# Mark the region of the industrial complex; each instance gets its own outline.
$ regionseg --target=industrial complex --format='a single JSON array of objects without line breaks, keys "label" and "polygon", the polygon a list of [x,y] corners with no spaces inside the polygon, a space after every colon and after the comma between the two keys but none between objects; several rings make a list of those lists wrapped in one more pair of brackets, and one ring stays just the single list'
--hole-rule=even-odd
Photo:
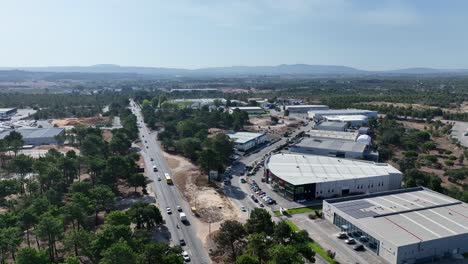
[{"label": "industrial complex", "polygon": [[407,264],[429,262],[433,263],[444,257],[460,259],[463,253],[468,252],[468,205],[455,199],[424,188],[414,188],[341,198],[327,200],[323,201],[323,210],[324,218],[337,226],[340,230],[361,243],[368,249],[374,252],[385,260],[392,264]]},{"label": "industrial complex", "polygon": [[307,136],[315,138],[328,139],[342,140],[349,141],[356,141],[359,136],[359,132],[351,132],[337,131],[317,130],[309,130],[306,134]]},{"label": "industrial complex", "polygon": [[265,166],[265,176],[275,190],[288,199],[296,201],[301,200],[310,200],[350,195],[350,194],[369,193],[398,189],[401,187],[402,173],[392,166],[385,163],[376,163],[368,161],[352,160],[331,157],[312,155],[286,154],[276,154],[269,157]]}]

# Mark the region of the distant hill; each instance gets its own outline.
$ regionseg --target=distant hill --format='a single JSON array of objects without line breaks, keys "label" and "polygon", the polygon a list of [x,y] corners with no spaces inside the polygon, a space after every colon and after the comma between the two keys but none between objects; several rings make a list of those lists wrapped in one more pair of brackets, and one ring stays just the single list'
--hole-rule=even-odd
[{"label": "distant hill", "polygon": [[6,67],[0,68],[0,70],[11,71],[17,70],[31,72],[66,73],[98,73],[121,74],[129,74],[159,76],[214,76],[259,75],[300,75],[323,76],[331,75],[335,76],[350,75],[400,75],[447,74],[468,74],[468,69],[459,69],[449,70],[445,69],[417,68],[400,69],[387,71],[367,71],[345,66],[333,65],[284,64],[276,66],[242,66],[220,67],[214,67],[195,69],[163,68],[155,67],[142,67],[122,66],[110,64],[100,64],[91,66],[65,66],[43,67]]}]

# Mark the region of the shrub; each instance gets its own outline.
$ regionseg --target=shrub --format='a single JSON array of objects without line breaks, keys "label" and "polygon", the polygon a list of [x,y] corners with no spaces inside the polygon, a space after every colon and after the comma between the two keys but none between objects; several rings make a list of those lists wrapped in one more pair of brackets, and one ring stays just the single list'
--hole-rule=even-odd
[{"label": "shrub", "polygon": [[450,150],[445,150],[445,154],[447,155],[451,155],[453,152]]},{"label": "shrub", "polygon": [[453,166],[454,164],[455,163],[451,160],[445,160],[444,163],[448,166]]},{"label": "shrub", "polygon": [[316,219],[316,215],[312,214],[308,214],[309,219],[313,219],[312,220]]},{"label": "shrub", "polygon": [[451,154],[448,158],[451,160],[455,160],[458,158],[456,157],[452,155]]}]

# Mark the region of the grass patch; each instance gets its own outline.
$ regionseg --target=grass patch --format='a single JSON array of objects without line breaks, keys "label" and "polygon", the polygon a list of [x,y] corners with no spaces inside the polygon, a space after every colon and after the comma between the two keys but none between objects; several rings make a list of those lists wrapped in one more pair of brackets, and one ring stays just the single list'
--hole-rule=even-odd
[{"label": "grass patch", "polygon": [[277,216],[281,216],[282,215],[280,211],[278,210],[272,212]]},{"label": "grass patch", "polygon": [[[323,249],[319,244],[315,242],[311,242],[310,245],[315,252],[319,255],[325,260],[329,263],[333,264],[338,263],[327,254],[326,250]],[[284,221],[287,225],[291,227],[292,230],[296,232],[300,231],[299,227],[289,220],[284,220]]]},{"label": "grass patch", "polygon": [[329,263],[333,264],[337,263],[336,261],[329,256],[328,255],[327,253],[319,244],[315,242],[311,242],[310,244],[313,250],[324,259]]},{"label": "grass patch", "polygon": [[289,209],[288,208],[287,213],[291,215],[295,214],[306,213],[317,211],[321,211],[322,210],[322,206],[320,205],[316,205],[314,206],[302,207]]},{"label": "grass patch", "polygon": [[293,223],[291,222],[293,221],[288,220],[284,220],[284,221],[287,225],[291,227],[291,228],[294,232],[298,232],[300,231],[299,227],[298,227]]}]

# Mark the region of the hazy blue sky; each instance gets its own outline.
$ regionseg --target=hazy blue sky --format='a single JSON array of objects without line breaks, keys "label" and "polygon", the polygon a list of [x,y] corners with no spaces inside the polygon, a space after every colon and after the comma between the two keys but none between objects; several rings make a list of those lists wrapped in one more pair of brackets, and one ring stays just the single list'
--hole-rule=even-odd
[{"label": "hazy blue sky", "polygon": [[342,65],[375,70],[411,67],[468,68],[468,1],[442,0],[389,1],[369,0],[196,0],[119,0],[2,0],[0,6],[0,66],[43,66],[88,65],[106,63],[135,66],[177,67],[194,68],[212,66],[292,64],[296,63]]}]

